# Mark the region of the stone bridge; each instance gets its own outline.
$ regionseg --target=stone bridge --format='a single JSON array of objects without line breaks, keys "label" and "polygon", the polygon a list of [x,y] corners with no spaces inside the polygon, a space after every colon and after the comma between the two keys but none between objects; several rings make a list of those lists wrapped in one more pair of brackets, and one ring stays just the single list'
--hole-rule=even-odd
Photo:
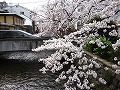
[{"label": "stone bridge", "polygon": [[9,51],[16,51],[29,50],[33,49],[43,44],[43,39],[0,39],[0,52]]},{"label": "stone bridge", "polygon": [[10,60],[15,61],[13,60],[28,62],[34,61],[35,62],[37,61],[38,63],[38,59],[41,58],[45,58],[49,56],[50,55],[56,51],[54,50],[46,50],[38,52],[33,52],[32,49],[36,48],[41,45],[43,44],[43,40],[48,40],[46,39],[0,39],[0,60]]}]

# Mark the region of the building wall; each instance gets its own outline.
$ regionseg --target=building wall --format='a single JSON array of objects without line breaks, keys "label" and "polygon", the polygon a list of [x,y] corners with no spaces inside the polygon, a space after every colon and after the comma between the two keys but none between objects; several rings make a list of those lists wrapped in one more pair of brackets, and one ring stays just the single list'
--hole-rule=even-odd
[{"label": "building wall", "polygon": [[4,16],[0,16],[0,22],[4,22]]},{"label": "building wall", "polygon": [[14,30],[17,29],[13,26],[0,25],[0,30]]},{"label": "building wall", "polygon": [[4,30],[8,29],[12,30],[17,29],[22,29],[22,28],[24,24],[24,19],[23,18],[18,16],[19,15],[13,14],[11,14],[7,13],[9,14],[4,14],[2,15],[1,13],[0,18],[0,23],[1,21],[0,25],[0,29],[6,29]]},{"label": "building wall", "polygon": [[15,30],[15,27],[9,27],[10,30]]},{"label": "building wall", "polygon": [[5,16],[0,16],[0,22],[10,24],[16,25],[20,25],[23,26],[24,22],[25,21],[21,18],[17,16],[11,15],[13,16],[9,15],[11,16],[6,15],[8,16],[3,15]]},{"label": "building wall", "polygon": [[7,22],[3,22],[9,24],[13,24],[13,16],[7,16],[5,17],[6,21]]},{"label": "building wall", "polygon": [[19,25],[23,26],[24,22],[23,20],[18,17],[14,16],[14,23],[15,25]]}]

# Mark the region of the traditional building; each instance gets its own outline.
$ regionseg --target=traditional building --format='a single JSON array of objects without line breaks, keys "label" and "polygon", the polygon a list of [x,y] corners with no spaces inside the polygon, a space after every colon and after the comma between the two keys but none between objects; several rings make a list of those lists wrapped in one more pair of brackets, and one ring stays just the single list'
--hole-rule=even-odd
[{"label": "traditional building", "polygon": [[[26,28],[25,32],[26,31],[30,33],[35,33],[36,29],[37,31],[37,26],[35,20],[31,19],[31,15],[35,16],[32,14],[36,14],[34,12],[26,8],[21,6],[18,4],[19,5],[14,5],[11,3],[7,3],[4,1],[2,2],[0,2],[0,14],[2,13],[5,13],[1,15],[0,16],[1,16],[0,19],[3,20],[1,19],[2,17],[2,15],[5,15],[5,17],[7,13],[8,15],[6,16],[9,16],[11,13],[11,16],[13,12],[14,13],[13,17],[14,15],[20,17],[24,19],[24,22],[22,26],[24,26],[24,30]],[[17,29],[21,29],[21,28],[16,27],[16,25],[14,26],[14,24],[9,24],[4,22],[4,25],[7,27],[3,29],[8,29],[7,25],[9,25],[10,28],[13,28],[13,25],[16,30]],[[2,30],[3,23],[3,21],[1,25],[0,23],[1,26],[2,24],[1,28]],[[8,17],[6,18],[8,19]],[[23,29],[22,27],[22,31]]]},{"label": "traditional building", "polygon": [[24,21],[25,19],[18,15],[13,13],[0,13],[0,30],[13,30],[18,29],[25,30],[24,26],[22,25],[24,25]]},{"label": "traditional building", "polygon": [[[19,5],[18,3],[18,5],[14,5],[11,3],[12,4],[7,4],[9,5],[3,8],[4,11],[8,11],[10,13],[14,13],[24,18],[25,19],[24,24],[24,25],[27,29],[27,30],[26,31],[30,33],[35,33],[36,27],[34,26],[36,25],[32,23],[35,22],[31,19],[31,15],[35,13],[34,12],[24,7]],[[29,29],[28,31],[28,27]]]}]

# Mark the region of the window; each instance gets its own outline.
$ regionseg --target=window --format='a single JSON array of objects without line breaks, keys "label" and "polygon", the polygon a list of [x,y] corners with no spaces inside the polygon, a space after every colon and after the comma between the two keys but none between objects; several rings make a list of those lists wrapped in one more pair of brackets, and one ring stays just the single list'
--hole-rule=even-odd
[{"label": "window", "polygon": [[20,12],[20,14],[24,15],[24,12]]}]

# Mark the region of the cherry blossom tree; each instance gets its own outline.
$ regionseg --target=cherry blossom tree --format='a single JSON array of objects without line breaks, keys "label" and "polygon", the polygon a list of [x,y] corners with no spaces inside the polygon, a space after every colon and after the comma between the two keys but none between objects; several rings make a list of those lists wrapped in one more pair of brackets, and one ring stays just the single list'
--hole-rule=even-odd
[{"label": "cherry blossom tree", "polygon": [[[113,16],[116,11],[117,13],[117,7],[115,3],[117,1],[113,0],[68,0],[70,1],[66,0],[55,0],[55,1],[51,3],[49,1],[48,4],[44,7],[43,14],[44,12],[44,16],[45,18],[43,20],[44,24],[42,24],[43,28],[44,26],[46,31],[50,31],[54,33],[57,37],[63,36],[70,33],[71,32],[75,31],[75,23],[78,22],[79,22],[80,27],[81,26],[87,21],[91,18],[96,15],[99,15],[104,18],[109,18],[109,16],[113,14]],[[114,8],[111,7],[116,7]]]},{"label": "cherry blossom tree", "polygon": [[[63,79],[64,83],[65,90],[89,90],[93,88],[94,87],[94,83],[90,81],[91,77],[99,81],[100,83],[105,84],[107,83],[103,78],[98,76],[97,72],[95,70],[101,68],[101,64],[95,61],[97,59],[96,57],[90,58],[86,55],[83,48],[86,43],[87,39],[94,36],[98,36],[97,30],[101,28],[104,28],[111,27],[106,24],[106,22],[110,22],[110,21],[116,13],[116,7],[120,4],[119,0],[75,0],[71,1],[63,0],[59,1],[57,1],[53,4],[48,5],[46,15],[48,21],[46,24],[51,27],[49,29],[54,31],[57,35],[57,31],[58,31],[62,28],[67,25],[67,27],[70,26],[76,22],[81,20],[81,24],[82,26],[79,30],[64,36],[64,38],[54,39],[45,41],[44,45],[42,45],[38,48],[32,50],[35,51],[41,51],[47,49],[51,50],[52,49],[56,49],[56,52],[47,58],[43,59],[39,59],[39,61],[44,63],[44,67],[41,69],[42,73],[46,73],[47,71],[51,71],[52,73],[59,72],[58,78],[54,81],[59,82]],[[94,20],[92,22],[88,23],[86,22],[96,15],[99,15],[101,19],[100,21]],[[98,45],[101,47],[104,45],[101,45],[101,41],[97,40]],[[120,70],[116,70],[117,74],[119,74]],[[79,12],[75,10],[80,9],[80,12]],[[116,32],[111,32],[116,35]],[[93,33],[90,32],[92,31]]]},{"label": "cherry blossom tree", "polygon": [[78,6],[76,2],[72,1],[62,0],[55,0],[55,2],[53,3],[48,3],[47,6],[46,5],[44,12],[45,10],[45,15],[47,17],[43,20],[45,20],[45,24],[43,25],[47,25],[45,27],[47,26],[48,29],[46,30],[54,32],[55,35],[59,37],[62,36],[66,35],[64,34],[69,34],[71,32],[75,31],[74,26],[74,25],[76,21],[76,10]]}]

